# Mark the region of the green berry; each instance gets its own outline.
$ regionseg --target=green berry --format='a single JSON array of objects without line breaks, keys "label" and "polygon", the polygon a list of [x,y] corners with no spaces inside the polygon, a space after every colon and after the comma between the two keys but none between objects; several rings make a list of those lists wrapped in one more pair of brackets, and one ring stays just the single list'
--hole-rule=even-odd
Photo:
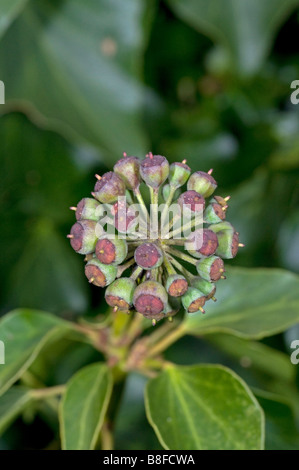
[{"label": "green berry", "polygon": [[185,244],[185,248],[192,255],[197,258],[205,257],[213,255],[216,251],[218,246],[218,241],[217,236],[212,230],[206,229],[199,229],[194,232],[189,236],[189,240]]},{"label": "green berry", "polygon": [[113,265],[108,265],[101,263],[98,259],[94,258],[88,262],[85,267],[85,274],[88,279],[90,283],[92,283],[97,286],[102,287],[108,286],[110,284],[115,280],[117,273],[117,268]]},{"label": "green berry", "polygon": [[141,162],[140,169],[140,173],[142,178],[149,187],[155,188],[159,188],[164,182],[167,178],[169,174],[169,164],[167,160],[164,156],[158,155],[152,155],[151,153]]},{"label": "green berry", "polygon": [[212,282],[219,280],[223,275],[224,269],[224,265],[223,261],[220,257],[216,256],[212,256],[199,260],[196,265],[197,271],[200,276],[207,281]]},{"label": "green berry", "polygon": [[95,250],[96,255],[100,262],[104,264],[111,264],[118,265],[123,262],[127,255],[128,251],[128,245],[124,239],[113,238],[109,238],[106,236],[104,236],[97,242]]},{"label": "green berry", "polygon": [[100,217],[99,210],[100,205],[98,201],[92,198],[84,198],[78,203],[76,208],[70,208],[76,210],[76,219],[79,221],[84,219],[87,220],[91,220],[98,221],[99,217]]},{"label": "green berry", "polygon": [[163,253],[161,249],[154,243],[143,243],[136,248],[134,255],[135,260],[138,266],[142,267],[142,268],[150,270],[158,267],[162,265],[163,259]]},{"label": "green berry", "polygon": [[111,204],[117,201],[119,196],[125,196],[126,188],[125,183],[122,178],[113,172],[107,172],[101,177],[97,176],[98,180],[95,186],[93,195],[98,200],[103,203]]},{"label": "green berry", "polygon": [[179,162],[175,162],[170,165],[169,170],[169,181],[170,185],[176,188],[178,188],[184,185],[187,181],[191,173],[191,170],[189,166],[184,163]]},{"label": "green berry", "polygon": [[178,203],[180,206],[183,212],[202,213],[203,213],[205,205],[205,201],[204,197],[197,192],[193,190],[189,190],[184,192],[183,192],[178,199]]},{"label": "green berry", "polygon": [[185,277],[179,274],[171,274],[167,279],[165,287],[169,295],[173,297],[179,297],[183,295],[187,291],[188,287],[188,283]]},{"label": "green berry", "polygon": [[214,231],[217,235],[219,245],[216,251],[217,255],[225,259],[230,259],[235,257],[238,251],[239,245],[239,234],[235,230],[233,226],[228,222],[223,222],[218,224],[209,226],[209,228]]},{"label": "green berry", "polygon": [[117,162],[114,166],[114,172],[122,178],[126,185],[128,189],[133,190],[139,187],[141,179],[139,171],[140,167],[140,161],[137,157],[131,156],[125,156]]},{"label": "green berry", "polygon": [[205,280],[199,277],[194,277],[191,282],[191,286],[194,287],[199,290],[205,295],[207,300],[211,299],[214,295],[216,291],[216,285],[211,282]]},{"label": "green berry", "polygon": [[96,235],[97,227],[97,223],[92,220],[80,220],[73,225],[70,232],[70,235],[68,235],[72,247],[77,253],[82,254],[88,254],[93,252],[95,248],[97,240],[97,233]]},{"label": "green berry", "polygon": [[212,224],[220,222],[224,220],[226,216],[226,213],[224,207],[226,206],[221,206],[221,205],[215,202],[211,202],[206,208],[204,214],[204,221],[207,223],[212,223]]},{"label": "green berry", "polygon": [[138,285],[134,292],[133,299],[133,303],[136,311],[142,314],[148,318],[154,318],[163,312],[166,307],[168,299],[167,293],[164,287],[159,283],[155,281],[146,281]]},{"label": "green berry", "polygon": [[190,190],[194,190],[200,194],[205,198],[211,196],[217,187],[217,183],[213,177],[212,178],[211,174],[200,171],[196,171],[198,172],[193,173],[190,177],[187,184],[187,189]]},{"label": "green berry", "polygon": [[193,287],[189,287],[187,291],[182,297],[182,302],[183,306],[188,313],[194,313],[200,311],[204,314],[203,306],[206,302],[206,298],[204,294],[199,290],[198,289]]},{"label": "green berry", "polygon": [[112,307],[116,307],[120,310],[128,311],[132,307],[133,303],[133,294],[136,287],[136,284],[134,280],[130,278],[120,278],[111,283],[107,288],[105,292],[105,299],[108,304]]}]

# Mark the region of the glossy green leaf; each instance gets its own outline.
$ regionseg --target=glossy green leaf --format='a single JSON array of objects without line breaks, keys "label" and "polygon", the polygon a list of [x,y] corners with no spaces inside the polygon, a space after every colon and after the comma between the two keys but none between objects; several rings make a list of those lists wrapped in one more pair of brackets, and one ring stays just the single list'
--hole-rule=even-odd
[{"label": "glossy green leaf", "polygon": [[0,238],[0,244],[5,247],[1,255],[2,268],[0,272],[0,280],[3,291],[2,300],[6,310],[24,306],[59,313],[67,311],[78,312],[85,312],[88,304],[88,288],[82,268],[82,258],[74,253],[66,236],[75,219],[74,214],[68,207],[76,204],[84,194],[88,194],[92,185],[85,170],[74,163],[72,159],[72,148],[66,141],[54,132],[37,128],[22,113],[12,113],[0,118],[1,161],[3,177],[0,187],[0,211],[2,220]]},{"label": "glossy green leaf", "polygon": [[212,365],[198,365],[189,367],[182,366],[180,367],[170,366],[160,375],[149,382],[146,391],[146,410],[148,418],[164,448],[174,450],[213,450],[217,449],[250,450],[263,448],[264,432],[264,422],[262,410],[246,384],[232,371],[222,366]]},{"label": "glossy green leaf", "polygon": [[144,390],[148,380],[145,376],[133,372],[128,375],[124,392],[121,401],[115,425],[114,439],[115,441],[115,449],[137,450],[159,450],[163,449],[156,436],[146,417],[144,406]]},{"label": "glossy green leaf", "polygon": [[60,412],[60,423],[62,444],[62,448],[68,450],[89,450],[95,447],[108,405],[112,387],[112,380],[108,369],[106,365],[101,363],[96,363],[85,367],[75,374],[68,383],[67,388],[61,403]]},{"label": "glossy green leaf", "polygon": [[26,309],[18,309],[4,316],[0,322],[0,340],[4,343],[5,351],[5,364],[0,367],[0,394],[5,392],[12,384],[18,380],[31,364],[39,353],[45,344],[64,335],[71,327],[68,323],[50,314],[43,312]]},{"label": "glossy green leaf", "polygon": [[277,241],[277,248],[280,261],[283,266],[287,269],[297,272],[299,272],[299,252],[298,248],[299,244],[299,210],[292,212],[289,216],[285,218],[280,228]]},{"label": "glossy green leaf", "polygon": [[278,269],[264,269],[228,268],[227,273],[227,280],[218,282],[216,296],[218,301],[212,305],[210,301],[206,306],[206,315],[189,315],[185,317],[184,330],[187,334],[199,335],[207,333],[224,332],[248,338],[261,338],[281,332],[299,321],[299,279],[297,275]]},{"label": "glossy green leaf", "polygon": [[265,413],[266,423],[266,435],[265,448],[268,450],[299,450],[299,432],[297,428],[294,413],[289,403],[281,396],[263,391],[255,390],[254,393]]},{"label": "glossy green leaf", "polygon": [[28,0],[1,0],[0,7],[0,39],[12,22],[20,12]]},{"label": "glossy green leaf", "polygon": [[[76,256],[65,237],[61,237],[49,220],[43,219],[34,228],[31,238],[24,247],[23,253],[18,260],[15,266],[11,270],[11,278],[13,279],[8,290],[7,295],[11,306],[15,308],[24,305],[30,308],[38,308],[42,305],[46,309],[53,312],[60,312],[70,309],[74,312],[84,312],[87,307],[86,296],[86,292],[87,288],[82,268],[82,264],[77,262]],[[34,284],[35,289],[31,289]]]},{"label": "glossy green leaf", "polygon": [[20,386],[10,388],[6,393],[0,397],[0,436],[10,425],[23,411],[26,407],[31,401],[32,397],[30,394],[30,389]]},{"label": "glossy green leaf", "polygon": [[254,73],[262,64],[272,44],[274,35],[281,24],[298,4],[298,0],[286,0],[282,2],[278,0],[214,0],[207,2],[203,0],[169,0],[169,4],[179,16],[199,31],[209,36],[212,40],[225,46],[236,69],[240,72],[246,74]]},{"label": "glossy green leaf", "polygon": [[28,2],[23,12],[7,32],[0,45],[0,68],[3,80],[6,84],[6,102],[21,100],[27,110],[32,110],[31,103],[39,113],[34,112],[35,117],[40,123],[47,119],[47,124],[75,140],[89,142],[103,149],[111,155],[121,155],[124,150],[130,153],[144,153],[147,146],[141,122],[141,115],[143,103],[143,89],[139,81],[141,70],[141,54],[145,41],[142,28],[143,19],[145,12],[145,3],[138,0],[129,0],[125,2],[118,0],[67,0],[63,1],[41,0],[37,2]]},{"label": "glossy green leaf", "polygon": [[295,378],[295,369],[290,360],[290,357],[286,354],[280,351],[270,347],[260,342],[245,339],[230,335],[221,333],[217,334],[213,334],[205,335],[205,339],[230,356],[239,360],[240,364],[247,368],[252,368],[261,372],[267,377],[269,377],[286,382],[292,382]]}]

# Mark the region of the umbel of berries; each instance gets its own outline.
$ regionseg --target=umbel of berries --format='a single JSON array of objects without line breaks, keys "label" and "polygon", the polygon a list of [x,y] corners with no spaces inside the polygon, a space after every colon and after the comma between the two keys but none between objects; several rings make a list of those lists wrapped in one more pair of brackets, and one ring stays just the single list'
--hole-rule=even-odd
[{"label": "umbel of berries", "polygon": [[[143,159],[125,154],[114,166],[114,170],[97,177],[91,197],[85,197],[74,208],[76,220],[68,235],[72,248],[80,254],[85,255],[85,274],[89,282],[98,287],[105,288],[105,300],[113,309],[128,313],[135,311],[151,320],[153,324],[164,318],[171,319],[182,308],[189,314],[203,314],[209,299],[216,300],[217,283],[225,278],[224,260],[234,258],[240,246],[238,232],[226,219],[229,198],[215,194],[217,183],[212,174],[212,170],[192,172],[186,161],[169,163],[165,156],[149,154]],[[146,189],[150,195],[145,199]],[[144,200],[151,200],[147,205]]]}]

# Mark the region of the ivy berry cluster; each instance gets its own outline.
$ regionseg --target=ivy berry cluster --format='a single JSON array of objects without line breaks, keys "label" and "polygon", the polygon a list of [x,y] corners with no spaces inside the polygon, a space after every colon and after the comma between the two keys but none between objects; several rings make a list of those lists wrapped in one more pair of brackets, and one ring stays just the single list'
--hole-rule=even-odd
[{"label": "ivy berry cluster", "polygon": [[[211,170],[207,172],[197,171],[192,174],[186,161],[170,163],[164,156],[149,154],[142,160],[125,154],[114,166],[113,170],[100,176],[96,175],[97,180],[91,198],[83,198],[76,207],[71,207],[75,212],[77,221],[72,227],[68,236],[72,247],[76,252],[85,255],[85,273],[90,283],[100,287],[106,287],[105,296],[106,302],[114,309],[129,313],[135,311],[152,320],[153,324],[167,316],[170,320],[183,307],[187,313],[204,313],[204,306],[209,299],[215,300],[216,283],[225,277],[224,260],[235,257],[240,246],[238,233],[230,223],[225,220],[229,198],[214,195],[217,185]],[[140,191],[140,186],[145,184],[149,188],[151,205],[149,210]],[[170,210],[174,202],[181,211],[169,221]],[[183,214],[189,214],[188,224],[176,226]],[[135,204],[139,205],[142,217],[136,219]],[[100,222],[104,209],[109,215],[104,224]],[[161,211],[157,210],[160,201],[165,201]],[[113,225],[113,238],[107,229]],[[202,222],[200,228],[196,226],[200,216]],[[187,237],[184,235],[189,228],[190,232]],[[165,226],[168,230],[165,236]]]}]

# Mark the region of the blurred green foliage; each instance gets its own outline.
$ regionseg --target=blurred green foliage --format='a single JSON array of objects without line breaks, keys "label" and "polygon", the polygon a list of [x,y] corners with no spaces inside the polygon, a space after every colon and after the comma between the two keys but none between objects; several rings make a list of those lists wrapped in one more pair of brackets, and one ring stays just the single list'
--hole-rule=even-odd
[{"label": "blurred green foliage", "polygon": [[[68,209],[93,189],[94,173],[108,171],[124,151],[141,157],[149,150],[164,155],[171,161],[186,159],[193,170],[214,168],[214,174],[219,184],[219,194],[231,195],[229,217],[246,246],[232,264],[253,267],[281,267],[299,273],[299,107],[290,103],[291,82],[299,78],[299,55],[298,44],[299,0],[255,0],[171,0],[165,1],[123,0],[4,0],[0,6],[0,79],[5,83],[6,105],[0,105],[0,157],[2,172],[0,187],[1,239],[1,313],[20,307],[37,308],[68,318],[83,314],[91,316],[106,309],[101,290],[87,285],[83,271],[83,261],[74,255],[65,237],[74,219]],[[298,366],[292,366],[293,377],[277,377],[276,371],[265,376],[260,362],[248,365],[245,347],[256,348],[250,343],[233,346],[232,342],[218,341],[212,337],[205,340],[185,338],[169,350],[169,356],[179,363],[214,362],[228,365],[253,387],[266,412],[269,448],[299,448],[298,438],[291,408],[298,398]],[[117,423],[116,440],[118,448],[161,448],[146,421],[142,401],[144,382],[133,374],[127,387]],[[0,440],[1,448],[45,447],[56,443],[57,424],[43,405],[26,412]],[[63,357],[54,373],[52,364],[57,363],[55,355],[46,353],[32,365],[44,384],[50,385],[66,380],[79,368],[99,359],[92,349],[81,344],[71,345],[67,342],[56,354]],[[298,327],[270,338],[258,345],[267,349],[269,364],[289,359],[289,338],[299,337]],[[24,404],[28,405],[26,390],[13,390]]]}]

